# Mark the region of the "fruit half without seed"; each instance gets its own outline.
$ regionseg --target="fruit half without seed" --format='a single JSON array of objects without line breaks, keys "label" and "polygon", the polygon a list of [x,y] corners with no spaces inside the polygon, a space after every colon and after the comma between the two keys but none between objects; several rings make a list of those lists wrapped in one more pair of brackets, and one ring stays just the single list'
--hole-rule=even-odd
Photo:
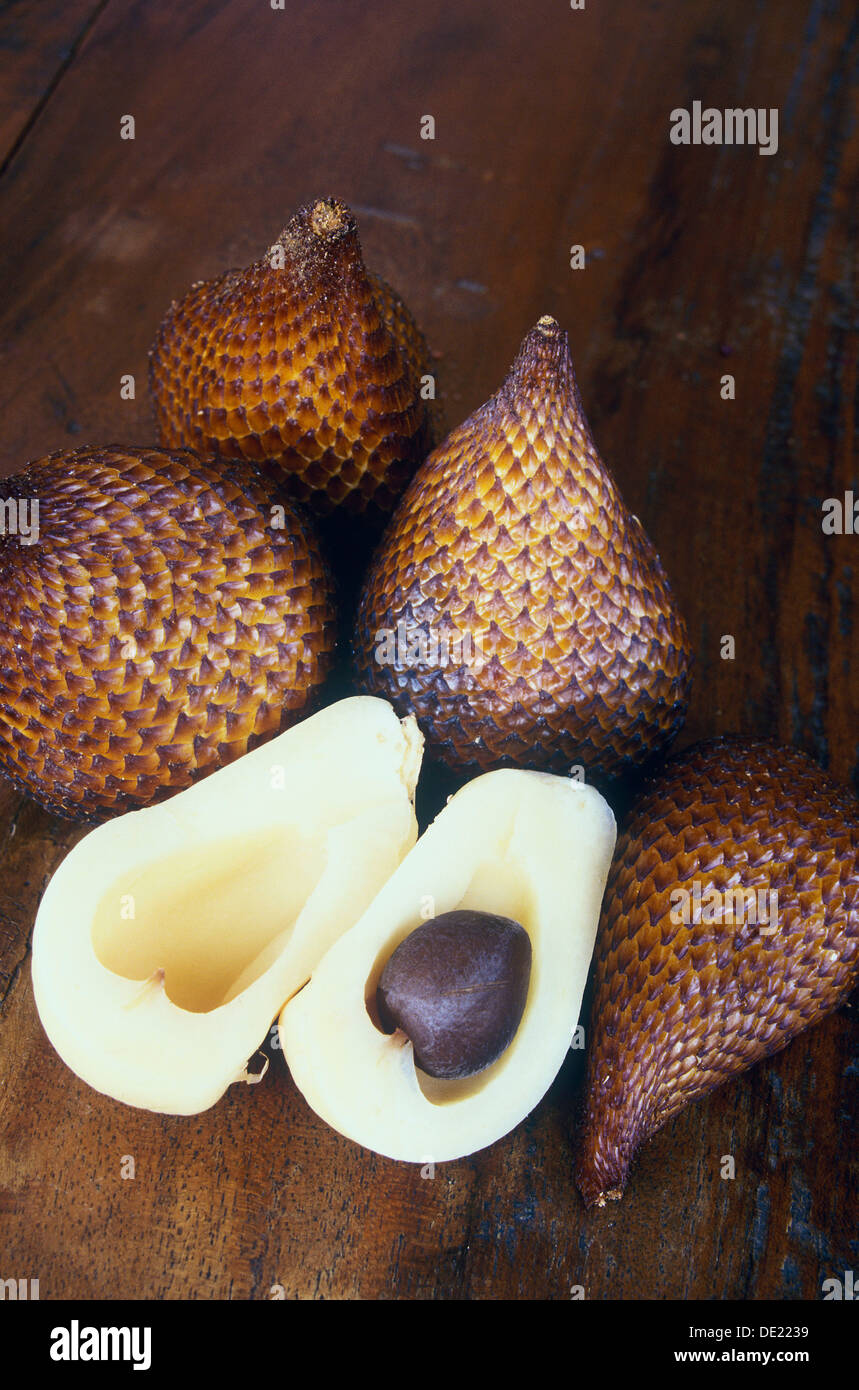
[{"label": "fruit half without seed", "polygon": [[407,308],[392,288],[365,268],[354,214],[339,200],[326,197],[300,208],[268,251],[252,265],[194,285],[166,314],[150,353],[150,383],[161,442],[170,446],[187,445],[203,454],[255,459],[286,481],[293,495],[323,514],[338,510],[389,514],[395,500],[431,446],[433,427],[422,393],[422,378],[430,372],[426,343]]},{"label": "fruit half without seed", "polygon": [[621,1197],[635,1150],[686,1105],[786,1045],[790,1039],[839,1005],[859,981],[859,802],[800,750],[742,738],[724,738],[694,746],[668,763],[637,803],[621,835],[605,899],[595,955],[596,976],[588,1043],[588,1084],[585,1122],[579,1145],[577,1181],[587,1205]]},{"label": "fruit half without seed", "polygon": [[527,998],[531,965],[531,943],[523,927],[510,919],[486,912],[461,910],[442,914],[416,928],[395,950],[384,969],[377,991],[377,1010],[387,1032],[399,1028],[412,1044],[416,1066],[432,1078],[461,1079],[477,1074],[496,1061],[512,1041],[521,1020]]},{"label": "fruit half without seed", "polygon": [[[281,1042],[292,1076],[312,1108],[336,1130],[368,1148],[395,1159],[421,1163],[456,1159],[489,1145],[517,1126],[542,1098],[562,1064],[575,1030],[592,951],[601,900],[615,842],[615,823],[611,809],[595,789],[573,780],[535,772],[503,770],[473,779],[452,798],[362,916],[320,961],[306,987],[287,1004],[280,1017]],[[417,929],[428,911],[432,914],[487,912],[521,923],[531,941],[532,963],[526,1005],[515,1036],[496,1061],[476,1075],[460,1080],[434,1079],[416,1069],[412,1043],[400,1031],[386,1034],[376,1013],[376,996],[383,970],[398,946]]]},{"label": "fruit half without seed", "polygon": [[33,983],[38,1010],[49,1039],[69,1067],[96,1090],[132,1105],[166,1113],[191,1114],[213,1105],[259,1047],[284,1002],[305,983],[321,956],[359,917],[415,841],[417,830],[412,803],[423,743],[412,720],[401,723],[385,702],[358,697],[337,702],[165,804],[115,819],[90,833],[73,849],[52,878],[38,911],[33,944]]},{"label": "fruit half without seed", "polygon": [[416,715],[431,752],[455,768],[487,770],[509,764],[561,772],[582,763],[589,777],[611,777],[668,745],[682,724],[687,706],[691,654],[687,633],[659,557],[637,518],[628,511],[590,436],[564,331],[547,316],[526,335],[506,380],[494,396],[448,436],[419,469],[398,506],[374,559],[359,608],[354,647],[361,687]]}]

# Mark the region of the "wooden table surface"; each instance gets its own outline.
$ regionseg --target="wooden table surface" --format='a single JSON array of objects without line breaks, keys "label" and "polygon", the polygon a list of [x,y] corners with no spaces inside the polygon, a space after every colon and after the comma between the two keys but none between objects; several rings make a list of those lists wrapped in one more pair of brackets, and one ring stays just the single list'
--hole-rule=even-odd
[{"label": "wooden table surface", "polygon": [[[800,744],[839,777],[859,785],[855,627],[859,594],[859,536],[823,536],[820,502],[856,488],[858,151],[857,20],[853,0],[589,0],[581,12],[561,0],[451,0],[422,4],[249,0],[43,0],[0,10],[0,286],[0,473],[64,446],[154,440],[145,358],[163,310],[193,281],[258,257],[300,202],[334,192],[357,210],[367,261],[400,289],[433,344],[449,423],[457,423],[497,387],[525,330],[547,312],[568,329],[583,396],[601,451],[660,552],[691,630],[697,660],[691,711],[680,741],[736,730]],[[859,1101],[859,1014],[855,1000],[775,1057],[681,1114],[642,1152],[623,1202],[585,1213],[571,1179],[571,1144],[581,1083],[581,1054],[572,1054],[545,1100],[515,1134],[427,1179],[341,1139],[310,1112],[277,1056],[263,1085],[233,1088],[213,1110],[191,1119],[151,1116],[98,1096],[67,1070],[44,1038],[33,1003],[28,942],[41,890],[81,831],[45,814],[3,783],[0,803],[0,1278],[39,1278],[41,1297],[269,1298],[274,1284],[296,1298],[562,1298],[580,1284],[588,1298],[819,1299],[821,1280],[859,1266],[856,1130]],[[717,107],[779,108],[779,150],[770,158],[749,147],[677,147],[669,141],[669,113],[696,100]],[[720,1179],[720,1156],[735,1155],[736,1180]],[[571,245],[585,246],[586,269],[570,269]],[[120,377],[136,377],[136,399],[121,400]],[[736,637],[736,659],[720,659],[723,635]],[[723,374],[735,376],[736,400],[721,399]],[[419,138],[425,114],[435,116],[436,140]],[[122,1156],[135,1156],[135,1180],[121,1179]],[[131,114],[136,139],[120,139],[121,117]]]}]

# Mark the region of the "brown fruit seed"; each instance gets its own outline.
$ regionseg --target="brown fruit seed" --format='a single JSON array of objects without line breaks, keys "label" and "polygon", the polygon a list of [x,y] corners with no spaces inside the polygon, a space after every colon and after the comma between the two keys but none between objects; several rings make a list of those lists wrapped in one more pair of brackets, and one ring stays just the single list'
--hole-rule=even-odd
[{"label": "brown fruit seed", "polygon": [[638,803],[620,837],[606,891],[595,956],[596,982],[591,1016],[586,1119],[578,1156],[577,1181],[587,1205],[621,1196],[635,1149],[688,1103],[786,1045],[791,1038],[839,1005],[859,979],[859,804],[848,789],[833,782],[804,752],[754,740],[727,738],[697,745],[670,762]]},{"label": "brown fruit seed", "polygon": [[448,1079],[465,1078],[479,1073],[498,1059],[512,1041],[525,1010],[531,969],[531,943],[522,925],[508,918],[472,910],[457,910],[441,914],[417,928],[394,950],[383,971],[376,995],[380,1018],[389,1031],[399,1027],[413,1043],[415,1064],[429,1076]]},{"label": "brown fruit seed", "polygon": [[429,372],[427,346],[404,304],[386,283],[365,270],[354,216],[343,203],[329,197],[301,207],[263,258],[244,270],[232,270],[211,281],[198,283],[166,314],[150,353],[150,379],[161,442],[168,446],[188,445],[202,454],[256,459],[288,481],[291,493],[323,513],[342,507],[353,513],[372,508],[386,513],[431,445],[431,425],[420,392],[422,375]]},{"label": "brown fruit seed", "polygon": [[614,775],[628,764],[640,762],[672,739],[686,715],[690,659],[688,637],[658,557],[637,519],[629,513],[597,452],[584,417],[565,333],[547,316],[526,336],[508,377],[496,395],[447,438],[419,470],[401,501],[373,563],[359,609],[354,650],[361,686],[417,716],[431,752],[456,768],[489,769],[508,764],[566,772],[572,764],[584,763],[589,776]]},{"label": "brown fruit seed", "polygon": [[329,579],[311,529],[287,500],[277,500],[252,465],[240,461],[214,468],[191,453],[108,446],[55,453],[3,483],[7,497],[39,501],[39,536],[35,544],[23,546],[13,534],[0,538],[0,770],[53,813],[93,821],[158,800],[244,753],[305,715],[331,664],[335,638]]}]

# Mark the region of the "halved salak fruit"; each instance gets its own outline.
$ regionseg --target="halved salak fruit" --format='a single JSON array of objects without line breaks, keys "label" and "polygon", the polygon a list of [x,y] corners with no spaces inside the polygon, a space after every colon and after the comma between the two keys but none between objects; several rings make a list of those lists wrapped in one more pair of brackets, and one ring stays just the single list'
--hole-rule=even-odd
[{"label": "halved salak fruit", "polygon": [[166,1113],[191,1114],[211,1106],[242,1073],[285,1001],[304,984],[319,959],[374,898],[417,838],[413,796],[421,759],[422,739],[413,720],[399,721],[388,703],[361,696],[336,703],[161,805],[126,814],[96,829],[75,847],[52,878],[38,911],[33,943],[33,981],[38,1012],[51,1042],[70,1068],[95,1089],[132,1105]]},{"label": "halved salak fruit", "polygon": [[[357,923],[334,944],[313,972],[310,982],[286,1004],[280,1018],[280,1040],[294,1080],[313,1109],[340,1133],[390,1158],[423,1163],[456,1159],[494,1142],[519,1124],[544,1095],[561,1066],[578,1019],[616,833],[613,812],[595,789],[568,778],[530,771],[500,770],[477,777],[452,798]],[[498,914],[524,926],[531,940],[532,962],[527,1002],[515,1037],[495,1063],[465,1080],[433,1080],[415,1067],[412,1044],[402,1031],[383,1032],[376,1011],[376,991],[384,967],[399,943],[426,919],[461,909]]]}]

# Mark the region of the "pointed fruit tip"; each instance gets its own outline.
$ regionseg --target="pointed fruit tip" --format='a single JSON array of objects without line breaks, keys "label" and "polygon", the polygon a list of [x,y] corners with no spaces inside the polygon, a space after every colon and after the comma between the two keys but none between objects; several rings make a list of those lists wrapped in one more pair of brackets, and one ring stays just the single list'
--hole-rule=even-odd
[{"label": "pointed fruit tip", "polygon": [[347,234],[355,228],[355,218],[345,203],[333,197],[318,199],[302,211],[307,213],[310,230],[317,236],[327,240],[331,240]]},{"label": "pointed fruit tip", "polygon": [[351,210],[344,202],[334,197],[325,197],[306,204],[298,209],[268,252],[265,259],[271,262],[273,253],[277,247],[285,254],[286,263],[294,269],[305,270],[310,267],[337,263],[354,264],[361,259],[357,231],[357,221]]},{"label": "pointed fruit tip", "polygon": [[572,371],[567,334],[551,315],[543,315],[523,339],[516,360],[513,365],[513,372],[520,364],[524,370],[537,363],[544,372],[566,370]]},{"label": "pointed fruit tip", "polygon": [[589,1209],[593,1207],[604,1208],[608,1201],[620,1201],[623,1195],[623,1188],[617,1187],[594,1193],[589,1192],[587,1193],[580,1188],[581,1193],[585,1207]]},{"label": "pointed fruit tip", "polygon": [[623,1196],[627,1181],[631,1160],[637,1146],[634,1142],[624,1139],[607,1142],[603,1126],[592,1117],[579,1137],[573,1178],[586,1208],[605,1206],[608,1201],[619,1201]]},{"label": "pointed fruit tip", "polygon": [[524,396],[531,400],[546,394],[556,397],[569,396],[579,411],[581,407],[566,333],[553,316],[545,315],[525,334],[504,386],[515,396]]}]

